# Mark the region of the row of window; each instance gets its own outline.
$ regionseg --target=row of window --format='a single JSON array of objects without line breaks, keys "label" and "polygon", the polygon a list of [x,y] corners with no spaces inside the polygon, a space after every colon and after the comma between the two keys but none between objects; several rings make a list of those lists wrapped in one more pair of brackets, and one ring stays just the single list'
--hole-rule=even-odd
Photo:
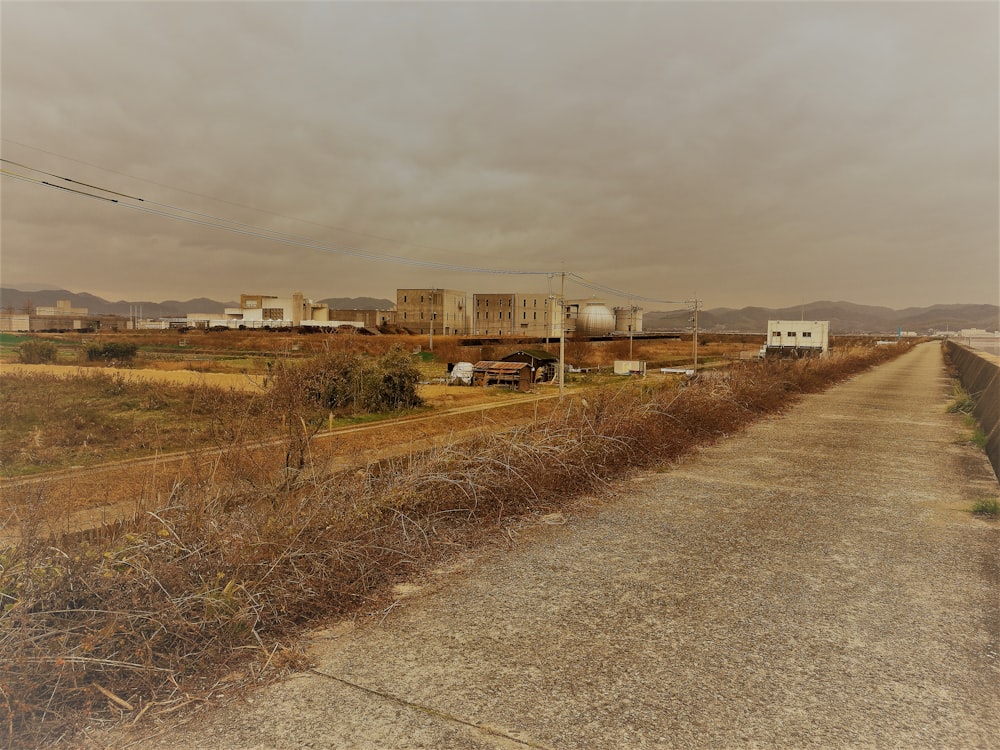
[{"label": "row of window", "polygon": [[[810,331],[805,331],[800,333],[803,338],[808,338],[812,335]],[[796,337],[797,333],[794,331],[790,331],[785,334],[788,337]],[[781,337],[781,331],[776,331],[771,333],[772,337]]]},{"label": "row of window", "polygon": [[[481,299],[477,297],[476,300],[476,306],[480,307],[482,302],[482,307],[489,307],[489,299]],[[498,301],[498,307],[504,307],[504,298],[500,298]],[[522,298],[522,307],[526,308],[527,298]],[[533,307],[537,307],[537,298],[532,298]],[[513,298],[509,298],[508,308],[513,306]],[[548,299],[546,297],[543,301],[543,306],[547,306]]]},{"label": "row of window", "polygon": [[[483,313],[481,319],[481,314],[478,310],[476,313],[476,320],[489,320],[490,316],[489,312]],[[503,320],[503,312],[497,313],[494,319],[499,320]],[[522,320],[527,320],[527,314],[526,311],[522,313]],[[532,316],[533,314],[532,320],[537,320],[537,312],[533,311]],[[508,311],[507,316],[508,320],[512,319],[512,313]]]}]

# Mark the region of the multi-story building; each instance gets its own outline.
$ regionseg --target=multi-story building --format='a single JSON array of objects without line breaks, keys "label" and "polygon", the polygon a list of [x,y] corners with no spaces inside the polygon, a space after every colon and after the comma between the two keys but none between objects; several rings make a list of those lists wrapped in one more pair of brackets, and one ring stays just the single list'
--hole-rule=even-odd
[{"label": "multi-story building", "polygon": [[52,307],[39,306],[35,308],[34,314],[38,316],[62,316],[66,317],[79,316],[88,316],[88,308],[73,308],[71,300],[57,300],[56,305]]},{"label": "multi-story building", "polygon": [[468,294],[463,291],[444,289],[429,289],[412,288],[408,289],[397,289],[396,325],[419,334],[437,333],[441,335],[466,335],[469,331]]},{"label": "multi-story building", "polygon": [[266,324],[292,326],[299,326],[305,321],[329,321],[328,306],[305,298],[301,292],[294,292],[290,298],[281,298],[269,295],[240,294],[240,308],[226,308],[224,312],[226,319],[239,321],[250,324]]},{"label": "multi-story building", "polygon": [[560,334],[558,301],[546,294],[522,293],[495,293],[473,295],[472,330],[474,334],[484,336],[513,336],[537,338],[557,338]]},{"label": "multi-story building", "polygon": [[125,319],[118,316],[88,314],[88,308],[73,308],[70,300],[58,300],[55,307],[40,306],[20,312],[9,310],[0,314],[0,331],[37,331],[98,329],[103,327],[116,328],[125,324]]}]

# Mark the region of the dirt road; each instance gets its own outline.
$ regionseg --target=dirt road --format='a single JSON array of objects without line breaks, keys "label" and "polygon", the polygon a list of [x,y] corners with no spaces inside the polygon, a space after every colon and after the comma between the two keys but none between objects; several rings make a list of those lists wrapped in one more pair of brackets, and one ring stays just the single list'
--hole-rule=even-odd
[{"label": "dirt road", "polygon": [[512,549],[485,553],[465,566],[429,576],[401,598],[380,623],[355,628],[343,623],[311,636],[316,669],[226,706],[194,714],[184,726],[147,727],[143,748],[682,748],[977,748],[1000,747],[1000,617],[999,526],[968,514],[973,499],[997,493],[997,484],[982,453],[960,443],[961,421],[944,412],[949,392],[938,345],[930,344],[800,404],[790,412],[707,449],[663,472],[640,476],[603,501],[557,525],[540,524],[522,534]]}]

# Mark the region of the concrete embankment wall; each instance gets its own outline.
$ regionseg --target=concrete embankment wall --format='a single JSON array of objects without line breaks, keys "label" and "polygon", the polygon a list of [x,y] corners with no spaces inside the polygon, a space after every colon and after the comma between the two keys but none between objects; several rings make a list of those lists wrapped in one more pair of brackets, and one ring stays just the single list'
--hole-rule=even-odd
[{"label": "concrete embankment wall", "polygon": [[948,356],[957,369],[962,386],[973,398],[976,403],[974,414],[987,437],[986,444],[986,451],[996,474],[1000,479],[1000,366],[996,361],[969,348],[949,340],[945,342],[945,350]]}]

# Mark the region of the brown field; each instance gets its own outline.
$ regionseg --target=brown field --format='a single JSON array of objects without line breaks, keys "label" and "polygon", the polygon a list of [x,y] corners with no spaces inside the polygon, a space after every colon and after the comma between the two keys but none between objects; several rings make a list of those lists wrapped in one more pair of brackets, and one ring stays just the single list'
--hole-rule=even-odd
[{"label": "brown field", "polygon": [[232,388],[251,391],[261,390],[263,386],[263,376],[239,373],[198,372],[187,369],[158,369],[138,368],[84,367],[72,365],[31,365],[16,363],[4,363],[0,374],[27,373],[36,373],[66,377],[72,377],[94,375],[116,375],[124,378],[181,385],[211,386],[222,388]]}]

